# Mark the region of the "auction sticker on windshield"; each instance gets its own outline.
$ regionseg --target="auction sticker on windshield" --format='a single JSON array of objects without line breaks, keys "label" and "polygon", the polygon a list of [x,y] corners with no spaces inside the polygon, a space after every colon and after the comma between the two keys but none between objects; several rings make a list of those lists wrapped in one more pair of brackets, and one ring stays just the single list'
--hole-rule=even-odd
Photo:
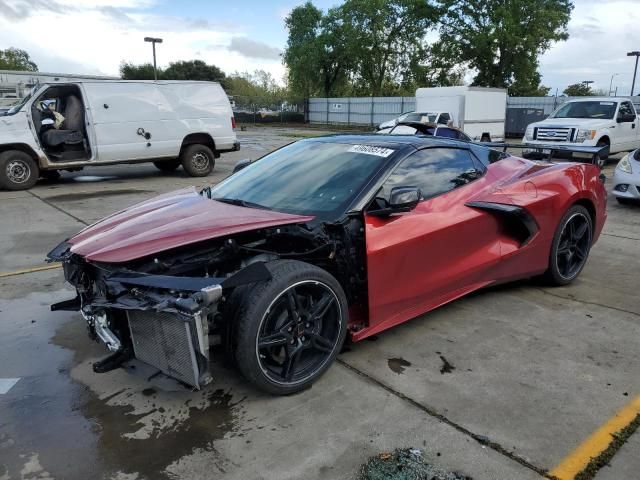
[{"label": "auction sticker on windshield", "polygon": [[387,157],[394,153],[393,149],[379,147],[366,145],[353,145],[347,152],[354,153],[360,153],[382,157],[386,158]]}]

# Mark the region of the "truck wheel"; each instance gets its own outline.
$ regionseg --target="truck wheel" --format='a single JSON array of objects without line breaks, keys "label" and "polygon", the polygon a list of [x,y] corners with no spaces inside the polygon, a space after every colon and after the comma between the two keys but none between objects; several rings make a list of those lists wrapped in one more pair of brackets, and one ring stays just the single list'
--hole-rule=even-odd
[{"label": "truck wheel", "polygon": [[190,176],[197,177],[207,176],[213,169],[215,164],[215,158],[214,154],[209,147],[201,144],[193,144],[185,148],[180,159],[182,165],[185,170]]},{"label": "truck wheel", "polygon": [[163,172],[173,172],[179,167],[181,163],[179,159],[174,159],[176,160],[157,161],[153,163],[156,168]]},{"label": "truck wheel", "polygon": [[24,152],[16,150],[9,150],[0,154],[0,188],[11,190],[24,190],[33,187],[39,178],[39,168],[37,164],[30,155]]},{"label": "truck wheel", "polygon": [[[606,164],[608,160],[608,154],[604,154],[606,155],[598,156],[597,163],[599,167],[603,168]],[[596,147],[601,148],[605,146],[609,146],[609,142],[605,140],[599,140],[596,145]]]},{"label": "truck wheel", "polygon": [[266,264],[273,278],[246,290],[236,312],[234,342],[234,356],[240,371],[250,382],[268,393],[279,395],[291,394],[309,387],[328,369],[340,351],[346,335],[348,316],[348,306],[344,292],[337,280],[325,270],[304,262],[289,260],[279,260]]}]

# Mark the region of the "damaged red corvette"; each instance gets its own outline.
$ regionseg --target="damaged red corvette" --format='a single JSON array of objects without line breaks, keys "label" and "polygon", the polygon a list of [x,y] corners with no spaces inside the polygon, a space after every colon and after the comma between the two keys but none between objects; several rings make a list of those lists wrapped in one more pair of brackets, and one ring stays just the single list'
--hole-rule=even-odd
[{"label": "damaged red corvette", "polygon": [[133,357],[197,389],[210,382],[210,347],[217,344],[234,359],[243,375],[257,387],[274,394],[288,394],[308,387],[329,368],[347,337],[352,341],[361,340],[483,287],[517,279],[543,275],[553,284],[565,285],[578,277],[605,222],[606,193],[598,166],[590,164],[529,161],[477,144],[423,136],[342,135],[301,140],[271,153],[257,161],[239,163],[234,174],[214,187],[183,189],[148,200],[99,221],[56,247],[49,255],[49,261],[62,261],[66,280],[77,288],[77,298],[51,306],[55,309],[79,310],[87,323],[91,337],[103,341],[112,353],[93,367],[96,372],[110,371]]}]

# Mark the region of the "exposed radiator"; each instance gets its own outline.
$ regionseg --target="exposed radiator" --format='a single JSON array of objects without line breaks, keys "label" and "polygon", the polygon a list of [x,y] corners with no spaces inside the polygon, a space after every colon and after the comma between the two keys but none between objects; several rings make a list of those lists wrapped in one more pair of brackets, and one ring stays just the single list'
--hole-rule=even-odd
[{"label": "exposed radiator", "polygon": [[127,313],[134,351],[136,358],[157,368],[167,375],[173,377],[197,388],[200,387],[201,370],[195,349],[198,344],[196,327],[194,318],[164,312],[129,310]]}]

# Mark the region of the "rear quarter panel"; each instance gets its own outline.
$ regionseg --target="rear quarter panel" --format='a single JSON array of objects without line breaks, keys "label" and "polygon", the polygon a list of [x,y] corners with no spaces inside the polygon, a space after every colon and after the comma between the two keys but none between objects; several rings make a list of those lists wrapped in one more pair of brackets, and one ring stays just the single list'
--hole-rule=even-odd
[{"label": "rear quarter panel", "polygon": [[546,270],[552,241],[561,218],[572,205],[578,203],[584,204],[594,215],[594,235],[593,242],[597,241],[606,219],[606,191],[603,184],[599,179],[600,171],[596,165],[577,163],[561,163],[533,162],[512,157],[503,161],[497,162],[490,167],[498,178],[502,178],[497,185],[501,194],[508,197],[512,204],[524,207],[534,218],[540,230],[526,246],[522,247],[515,241],[503,243],[503,268],[499,275],[503,280],[541,273]]}]

